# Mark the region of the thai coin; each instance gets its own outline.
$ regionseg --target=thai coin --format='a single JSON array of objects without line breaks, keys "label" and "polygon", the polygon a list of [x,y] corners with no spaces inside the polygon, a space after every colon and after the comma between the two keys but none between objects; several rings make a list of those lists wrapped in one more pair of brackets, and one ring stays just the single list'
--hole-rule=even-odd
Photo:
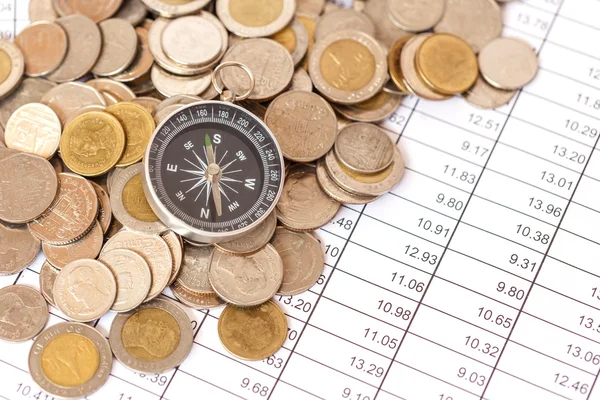
[{"label": "thai coin", "polygon": [[381,129],[374,125],[366,123],[351,123],[341,130],[335,144],[334,150],[338,160],[346,167],[358,173],[365,174],[372,174],[380,172],[388,168],[394,160],[394,145],[387,134]]},{"label": "thai coin", "polygon": [[39,278],[40,291],[43,296],[50,305],[56,307],[52,293],[55,281],[57,276],[60,271],[54,267],[47,261],[45,261],[42,266],[40,271]]},{"label": "thai coin", "polygon": [[153,114],[156,109],[156,108],[161,101],[153,97],[138,97],[130,102],[138,105],[142,107],[151,114]]},{"label": "thai coin", "polygon": [[176,281],[188,290],[200,294],[209,294],[214,292],[209,280],[209,272],[214,251],[213,246],[201,247],[188,246],[184,246],[183,261],[179,275]]},{"label": "thai coin", "polygon": [[115,300],[117,287],[115,278],[111,270],[101,262],[93,259],[80,259],[70,263],[60,271],[54,285],[53,296],[57,306],[69,318],[78,322],[88,322],[99,318],[109,311]]},{"label": "thai coin", "polygon": [[152,284],[149,292],[146,301],[153,299],[161,293],[167,285],[171,276],[172,264],[171,254],[169,248],[164,240],[159,235],[146,235],[126,230],[122,230],[117,233],[107,242],[102,250],[101,255],[109,251],[117,249],[125,249],[134,251],[143,257],[150,268],[152,277]]},{"label": "thai coin", "polygon": [[499,89],[508,90],[516,90],[521,88],[533,80],[538,72],[539,66],[537,56],[534,50],[525,42],[516,38],[498,38],[487,44],[481,51],[478,58],[481,74],[486,81],[491,85]]},{"label": "thai coin", "polygon": [[430,86],[433,90],[444,94],[453,95],[462,93],[469,89],[475,82],[478,76],[477,58],[468,43],[454,35],[446,34],[435,34],[425,39],[418,49],[415,58],[417,70],[424,82]]},{"label": "thai coin", "polygon": [[100,91],[100,92],[104,98],[108,106],[114,105],[118,103],[119,101],[116,96],[108,92],[106,92]]},{"label": "thai coin", "polygon": [[184,245],[184,246],[189,244],[189,245],[197,247],[210,247],[214,245],[210,243],[205,243],[196,241],[183,237],[182,238]]},{"label": "thai coin", "polygon": [[33,77],[47,75],[59,67],[66,55],[68,46],[68,42],[67,35],[60,25],[52,22],[45,21],[41,21],[27,26],[15,39],[15,44],[17,44],[22,51],[25,61],[25,75]]},{"label": "thai coin", "polygon": [[61,130],[61,124],[59,118],[50,107],[39,103],[31,103],[23,106],[14,112],[7,123],[4,140],[7,147],[17,150],[38,155],[46,159],[50,159],[54,155],[58,148],[60,142]]},{"label": "thai coin", "polygon": [[283,345],[287,337],[288,327],[286,316],[279,306],[273,300],[257,306],[249,308],[227,305],[219,317],[218,328],[219,337],[224,347],[233,355],[245,360],[259,360],[267,358],[276,353]]},{"label": "thai coin", "polygon": [[48,319],[48,307],[44,298],[38,290],[24,285],[12,285],[0,289],[0,307],[2,318],[0,318],[0,339],[12,342],[17,342],[29,340],[42,331]]},{"label": "thai coin", "polygon": [[239,36],[252,38],[257,37],[269,36],[281,30],[290,23],[296,10],[296,0],[217,0],[216,5],[216,11],[218,16],[229,31],[234,33]]},{"label": "thai coin", "polygon": [[137,53],[138,43],[136,31],[129,22],[125,20],[115,18],[102,21],[99,25],[103,39],[103,44],[100,56],[92,71],[96,76],[110,76],[118,74],[122,72],[128,68],[134,60]]},{"label": "thai coin", "polygon": [[25,78],[17,89],[7,97],[0,102],[0,124],[2,128],[5,128],[9,118],[17,109],[26,104],[40,102],[44,94],[57,85],[44,79],[30,78]]},{"label": "thai coin", "polygon": [[150,10],[164,18],[174,18],[197,13],[211,1],[209,0],[147,0],[142,0],[143,2]]},{"label": "thai coin", "polygon": [[[248,39],[240,42],[229,49],[223,58],[222,62],[235,61],[244,64],[252,71],[256,84],[254,90],[248,99],[255,101],[264,101],[274,98],[289,86],[294,72],[294,63],[290,54],[281,44],[269,39]],[[239,68],[225,68],[221,76],[226,87],[234,93],[239,94],[246,92],[249,87],[249,79],[247,74]]]},{"label": "thai coin", "polygon": [[188,104],[194,103],[202,100],[203,99],[197,96],[181,94],[182,95],[176,95],[169,98],[164,99],[157,105],[155,109],[155,113],[160,112],[167,107],[174,105],[182,106]]},{"label": "thai coin", "polygon": [[404,163],[399,150],[395,147],[394,152],[394,162],[384,171],[374,174],[359,174],[345,167],[338,162],[334,152],[330,152],[325,158],[327,170],[332,179],[343,189],[352,193],[364,196],[379,196],[388,192],[396,186],[402,178],[404,171]]},{"label": "thai coin", "polygon": [[97,195],[99,202],[99,209],[97,218],[100,225],[103,233],[107,232],[110,226],[112,218],[112,209],[110,205],[110,199],[104,188],[94,182],[90,181]]},{"label": "thai coin", "polygon": [[401,51],[400,66],[402,72],[403,82],[410,92],[428,100],[433,100],[437,101],[441,100],[445,100],[451,97],[434,91],[426,84],[423,81],[417,70],[415,61],[417,52],[422,43],[433,34],[427,33],[414,36],[408,40]]},{"label": "thai coin", "polygon": [[255,253],[264,247],[271,239],[275,231],[277,220],[276,211],[273,211],[269,216],[258,225],[247,233],[242,237],[233,241],[215,244],[217,248],[226,253],[230,253],[236,255],[246,255]]},{"label": "thai coin", "polygon": [[26,227],[21,225],[12,225],[0,223],[0,275],[10,275],[15,274],[25,269],[35,261],[40,249],[40,241],[32,235]]},{"label": "thai coin", "polygon": [[391,47],[388,53],[388,61],[389,73],[391,77],[393,82],[400,91],[404,94],[411,94],[411,90],[409,90],[404,82],[403,74],[401,67],[401,53],[407,41],[413,37],[412,34],[404,37],[397,40]]},{"label": "thai coin", "polygon": [[324,14],[320,19],[317,25],[315,33],[315,39],[317,42],[329,34],[336,32],[347,30],[353,30],[365,33],[370,36],[374,36],[375,32],[375,28],[373,23],[367,15],[349,8],[343,8],[338,10]]},{"label": "thai coin", "polygon": [[171,285],[177,278],[180,272],[183,262],[183,245],[182,240],[180,236],[174,232],[170,230],[161,234],[161,237],[165,242],[169,248],[171,254],[172,260],[172,266],[171,275],[169,280],[168,285]]},{"label": "thai coin", "polygon": [[509,103],[517,91],[508,91],[497,89],[490,85],[480,76],[479,76],[476,82],[463,96],[467,102],[476,106],[487,109],[493,109]]},{"label": "thai coin", "polygon": [[[130,66],[126,70],[119,74],[112,76],[111,79],[120,82],[131,82],[141,77],[150,71],[154,62],[154,58],[148,47],[148,30],[142,27],[136,27],[135,29],[138,40],[138,47],[136,56]],[[142,0],[134,0],[138,2]]]},{"label": "thai coin", "polygon": [[293,19],[291,23],[285,28],[269,37],[271,39],[279,43],[285,47],[291,55],[295,65],[298,65],[302,60],[306,54],[308,49],[308,34],[303,24],[297,19]]},{"label": "thai coin", "polygon": [[303,68],[299,67],[295,70],[289,89],[289,91],[304,91],[311,92],[313,89],[312,81],[310,77],[306,71]]},{"label": "thai coin", "polygon": [[367,101],[351,105],[334,105],[335,110],[336,110],[345,117],[357,122],[379,122],[384,120],[391,116],[400,106],[402,102],[403,96],[392,94],[382,91]]},{"label": "thai coin", "polygon": [[51,0],[30,0],[29,5],[29,20],[33,22],[42,21],[54,21],[58,18],[58,14],[55,10]]},{"label": "thai coin", "polygon": [[120,8],[123,0],[69,0],[69,4],[70,4],[74,13],[79,14],[86,15],[95,22],[99,23],[113,16]]},{"label": "thai coin", "polygon": [[110,374],[112,363],[111,350],[107,339],[95,329],[85,324],[69,322],[64,322],[52,326],[43,331],[34,342],[29,353],[29,372],[37,385],[51,395],[66,399],[81,398],[92,394],[105,384]]},{"label": "thai coin", "polygon": [[105,239],[108,240],[118,233],[119,232],[125,228],[121,225],[119,221],[113,218],[113,219],[109,228],[109,229],[105,235]]},{"label": "thai coin", "polygon": [[90,72],[96,63],[100,54],[102,46],[102,38],[100,30],[96,24],[88,18],[82,15],[69,15],[56,20],[66,32],[68,39],[68,48],[67,53],[61,65],[53,72],[47,76],[48,80],[59,83],[76,80],[81,78]]},{"label": "thai coin", "polygon": [[63,126],[65,126],[68,118],[77,111],[85,107],[92,105],[105,107],[106,103],[102,95],[95,89],[88,85],[76,82],[71,82],[58,85],[48,91],[41,99],[41,103],[50,107],[59,117]]},{"label": "thai coin", "polygon": [[158,125],[167,117],[172,113],[178,110],[183,107],[183,105],[175,104],[166,107],[160,110],[155,112],[153,117],[156,124],[157,125]]},{"label": "thai coin", "polygon": [[83,176],[96,176],[103,175],[115,166],[121,158],[125,148],[125,133],[119,121],[108,113],[97,111],[91,111],[77,117],[65,126],[61,140],[60,149],[62,159],[71,170]]},{"label": "thai coin", "polygon": [[41,240],[50,244],[65,245],[73,242],[84,236],[96,223],[96,218],[98,210],[98,198],[91,183],[84,178],[70,173],[61,173],[59,177],[60,187],[56,200],[44,215],[29,224],[30,231]]},{"label": "thai coin", "polygon": [[311,288],[317,282],[324,270],[324,253],[320,243],[311,233],[291,231],[283,227],[278,227],[271,242],[283,260],[284,271],[282,284],[278,291],[278,295],[291,296],[296,295],[304,292]]},{"label": "thai coin", "polygon": [[118,175],[126,169],[127,168],[119,168],[117,167],[113,169],[107,174],[107,188],[110,194],[110,192]]},{"label": "thai coin", "polygon": [[116,100],[125,102],[130,101],[136,98],[135,93],[126,85],[122,83],[114,81],[113,79],[103,78],[98,79],[93,79],[86,82],[86,86],[87,85],[99,91],[106,92],[117,98]]},{"label": "thai coin", "polygon": [[182,77],[180,76],[174,75],[157,65],[153,65],[151,73],[151,78],[156,90],[166,97],[169,97],[180,94],[193,95],[198,95],[204,92],[211,83],[211,73],[207,73],[199,75]]},{"label": "thai coin", "polygon": [[118,312],[127,312],[137,307],[146,299],[151,287],[152,279],[150,269],[143,257],[133,251],[121,249],[117,249],[103,253],[98,260],[105,264],[112,272],[116,280],[117,290],[115,301],[111,308],[111,311]]},{"label": "thai coin", "polygon": [[11,94],[18,86],[23,76],[25,68],[25,62],[23,54],[17,45],[7,41],[0,40],[0,100]]},{"label": "thai coin", "polygon": [[318,21],[318,16],[313,16],[306,14],[297,14],[296,19],[301,22],[305,29],[307,33],[308,37],[308,45],[307,54],[304,59],[302,63],[302,68],[308,71],[308,60],[313,46],[315,42],[315,34],[316,28]]},{"label": "thai coin", "polygon": [[69,0],[53,0],[53,4],[54,8],[59,15],[62,16],[72,15],[74,12]]},{"label": "thai coin", "polygon": [[160,234],[168,229],[158,218],[148,203],[143,189],[142,182],[143,164],[139,163],[127,168],[118,175],[117,179],[115,179],[111,188],[111,206],[114,216],[126,227],[134,231],[149,234],[155,233]]},{"label": "thai coin", "polygon": [[447,0],[443,17],[434,28],[435,33],[449,33],[458,36],[470,44],[474,52],[477,53],[488,43],[500,35],[502,28],[502,17],[500,9],[496,1],[492,0]]},{"label": "thai coin", "polygon": [[206,294],[196,293],[188,290],[177,281],[172,284],[171,289],[176,298],[185,305],[194,309],[200,310],[216,308],[226,304],[225,302],[214,293]]},{"label": "thai coin", "polygon": [[114,16],[114,18],[118,18],[127,20],[131,25],[136,26],[142,23],[148,13],[148,9],[144,5],[141,0],[124,0],[120,8]]},{"label": "thai coin", "polygon": [[365,3],[364,12],[373,22],[375,27],[375,33],[374,37],[385,46],[389,48],[398,40],[406,36],[410,36],[410,33],[397,27],[392,21],[389,15],[387,4],[387,0],[370,0]]},{"label": "thai coin", "polygon": [[314,16],[319,16],[322,12],[325,4],[325,0],[296,0],[296,13],[302,14],[306,14]]},{"label": "thai coin", "polygon": [[376,40],[362,32],[351,30],[333,32],[316,43],[309,56],[309,72],[314,85],[327,98],[337,103],[346,104],[355,104],[369,99],[379,92],[387,80],[387,60],[386,53]]},{"label": "thai coin", "polygon": [[170,59],[177,63],[192,66],[200,66],[214,61],[220,53],[222,45],[221,40],[221,33],[217,26],[211,20],[206,18],[203,13],[199,15],[187,16],[171,20],[162,33],[161,43],[164,51]]},{"label": "thai coin", "polygon": [[278,218],[281,223],[294,230],[301,231],[315,230],[328,223],[336,214],[340,207],[339,203],[328,196],[320,187],[317,180],[315,168],[308,165],[297,165],[290,168],[285,182],[282,195],[277,205]]},{"label": "thai coin", "polygon": [[142,107],[132,103],[123,102],[107,108],[106,112],[114,116],[119,121],[123,128],[126,136],[126,146],[123,155],[116,166],[125,167],[141,161],[147,146],[156,126],[151,114]]},{"label": "thai coin", "polygon": [[376,196],[364,196],[351,193],[341,188],[329,175],[326,168],[324,160],[320,159],[317,164],[316,172],[319,184],[326,194],[337,202],[344,204],[351,204],[360,205],[367,204],[376,200],[380,197]]},{"label": "thai coin", "polygon": [[42,249],[48,261],[56,268],[61,269],[67,266],[70,262],[82,259],[95,259],[99,255],[102,248],[104,238],[102,229],[99,223],[96,223],[92,229],[82,238],[71,244],[63,246],[57,246],[46,243],[42,243]]},{"label": "thai coin", "polygon": [[434,27],[440,20],[444,14],[445,0],[421,0],[417,1],[413,0],[387,0],[389,15],[393,23],[402,29],[411,32],[419,32],[428,30]]},{"label": "thai coin", "polygon": [[297,162],[308,162],[313,161],[323,156],[331,149],[335,142],[337,134],[337,121],[334,110],[325,99],[315,93],[302,91],[285,92],[273,100],[266,111],[265,122],[279,142],[284,157]]},{"label": "thai coin", "polygon": [[130,312],[117,315],[113,321],[109,335],[110,344],[116,358],[128,368],[137,372],[149,374],[160,374],[181,364],[191,351],[193,340],[192,324],[188,316],[175,302],[164,299],[155,299]]},{"label": "thai coin", "polygon": [[268,244],[262,249],[253,255],[239,256],[230,255],[219,251],[215,251],[210,267],[209,276],[210,282],[217,295],[229,303],[241,306],[254,306],[265,302],[275,295],[280,286],[283,279],[283,264],[280,256],[272,245]]},{"label": "thai coin", "polygon": [[48,161],[38,156],[26,153],[16,152],[17,153],[0,159],[0,194],[0,220],[12,223],[26,223],[39,217],[46,212],[54,200],[58,190],[58,180],[53,167]]}]

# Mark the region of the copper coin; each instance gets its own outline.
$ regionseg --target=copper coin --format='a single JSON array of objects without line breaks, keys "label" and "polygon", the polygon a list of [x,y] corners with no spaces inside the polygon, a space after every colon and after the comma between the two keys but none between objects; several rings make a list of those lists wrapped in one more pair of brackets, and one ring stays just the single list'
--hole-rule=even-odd
[{"label": "copper coin", "polygon": [[30,223],[29,227],[32,233],[41,240],[50,244],[61,245],[72,243],[85,235],[95,225],[98,208],[98,198],[91,183],[84,178],[71,173],[63,173],[59,175],[60,187],[57,199],[43,216]]},{"label": "copper coin", "polygon": [[52,0],[29,0],[29,17],[30,21],[34,22],[41,21],[54,21],[58,18],[58,14],[54,8]]},{"label": "copper coin", "polygon": [[12,285],[0,289],[0,310],[2,310],[2,317],[0,320],[0,338],[12,342],[19,342],[28,340],[39,334],[44,327],[48,319],[48,307],[45,300],[38,290],[29,286],[19,285]]},{"label": "copper coin", "polygon": [[[154,62],[154,58],[148,47],[148,30],[142,27],[136,27],[135,29],[138,40],[138,47],[136,56],[130,66],[126,70],[119,74],[112,76],[111,79],[121,82],[131,82],[149,72]],[[140,1],[142,0],[135,0]]]},{"label": "copper coin", "polygon": [[76,260],[85,258],[90,259],[95,259],[101,251],[104,239],[102,229],[99,223],[96,223],[90,232],[80,239],[71,244],[63,246],[57,246],[46,243],[42,243],[42,249],[48,261],[56,268],[61,269],[71,262]]},{"label": "copper coin", "polygon": [[100,30],[96,24],[88,18],[82,15],[68,15],[57,20],[67,34],[69,43],[67,53],[61,65],[53,72],[47,76],[48,80],[59,83],[71,81],[79,79],[91,71],[99,57],[102,46],[102,38]]},{"label": "copper coin", "polygon": [[370,0],[365,3],[364,13],[373,21],[375,28],[375,38],[388,48],[392,46],[394,42],[410,34],[396,26],[392,21],[390,17],[387,5],[387,0]]},{"label": "copper coin", "polygon": [[27,78],[22,81],[20,86],[10,95],[1,101],[0,102],[0,125],[5,128],[9,118],[17,109],[26,104],[31,103],[36,103],[40,102],[45,93],[57,85],[44,79],[34,78]]},{"label": "copper coin", "polygon": [[42,266],[40,271],[39,278],[40,291],[43,296],[50,305],[56,307],[54,300],[53,293],[53,289],[56,278],[58,276],[59,270],[51,265],[48,261],[45,261]]},{"label": "copper coin", "polygon": [[60,25],[52,22],[42,21],[31,24],[28,26],[15,38],[15,42],[19,47],[23,53],[25,60],[25,73],[27,76],[34,77],[47,75],[59,67],[66,55],[68,47],[68,40],[67,35]]},{"label": "copper coin", "polygon": [[0,220],[12,223],[23,223],[31,221],[37,218],[47,210],[55,199],[58,188],[58,181],[53,167],[48,161],[38,156],[27,153],[18,152],[15,154],[0,160],[0,210]]},{"label": "copper coin", "polygon": [[32,235],[26,227],[22,225],[16,225],[4,224],[0,222],[0,275],[10,275],[18,273],[28,267],[36,258],[40,249],[40,241]]},{"label": "copper coin", "polygon": [[138,41],[136,31],[129,22],[121,19],[113,18],[101,22],[99,26],[102,33],[103,43],[101,54],[92,71],[96,76],[111,76],[121,73],[129,67],[136,57],[138,46]]},{"label": "copper coin", "polygon": [[72,13],[77,14],[85,15],[96,23],[98,23],[107,19],[114,15],[119,9],[123,1],[124,0],[66,0]]},{"label": "copper coin", "polygon": [[92,181],[90,181],[98,197],[99,203],[98,217],[97,218],[100,225],[102,229],[103,233],[107,233],[111,223],[112,219],[112,209],[110,203],[110,199],[108,194],[103,187]]}]

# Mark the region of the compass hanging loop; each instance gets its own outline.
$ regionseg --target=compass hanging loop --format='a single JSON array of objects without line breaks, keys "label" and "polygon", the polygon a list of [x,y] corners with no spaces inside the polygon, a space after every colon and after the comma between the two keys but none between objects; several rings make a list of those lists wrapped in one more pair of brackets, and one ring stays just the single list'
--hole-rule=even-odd
[{"label": "compass hanging loop", "polygon": [[[220,96],[220,100],[226,102],[232,102],[244,100],[248,98],[254,90],[255,84],[255,79],[253,74],[251,70],[245,65],[239,62],[233,61],[229,61],[218,65],[214,70],[212,74],[212,84]],[[235,67],[240,68],[247,74],[250,79],[250,86],[248,90],[244,93],[240,95],[236,95],[235,93],[222,87],[217,80],[217,75],[220,71],[227,67]]]}]

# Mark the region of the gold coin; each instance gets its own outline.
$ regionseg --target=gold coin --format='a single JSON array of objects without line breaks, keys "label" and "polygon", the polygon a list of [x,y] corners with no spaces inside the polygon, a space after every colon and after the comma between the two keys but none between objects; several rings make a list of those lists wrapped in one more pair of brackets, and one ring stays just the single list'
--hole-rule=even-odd
[{"label": "gold coin", "polygon": [[136,104],[126,102],[122,102],[106,108],[106,112],[114,116],[119,122],[124,130],[126,138],[126,146],[123,154],[117,165],[119,167],[123,167],[128,166],[140,161],[143,157],[149,141],[156,127],[153,117],[145,108]]},{"label": "gold coin", "polygon": [[320,70],[325,80],[331,85],[337,89],[350,92],[357,90],[366,86],[372,78],[375,73],[376,62],[374,57],[367,47],[357,41],[348,39],[343,39],[333,43],[324,51],[323,56],[320,61]]},{"label": "gold coin", "polygon": [[274,40],[282,45],[292,54],[296,48],[296,36],[289,24],[287,27],[280,31],[269,37],[270,39]]},{"label": "gold coin", "polygon": [[456,36],[449,34],[434,34],[423,41],[416,54],[415,61],[417,69],[424,82],[437,92],[449,95],[459,94],[468,90],[476,81],[479,73],[477,59],[470,45],[465,41]]},{"label": "gold coin", "polygon": [[124,206],[128,213],[138,220],[145,222],[154,222],[159,221],[159,219],[151,208],[147,200],[143,191],[142,180],[142,174],[137,174],[127,182],[123,190],[122,197]]},{"label": "gold coin", "polygon": [[287,335],[287,323],[286,316],[278,305],[272,300],[255,307],[240,307],[229,304],[223,311],[218,321],[218,333],[223,346],[234,356],[247,360],[261,360],[274,354],[282,347]]},{"label": "gold coin", "polygon": [[229,10],[233,18],[238,22],[246,26],[253,27],[261,27],[273,23],[281,14],[283,10],[284,0],[229,0]]},{"label": "gold coin", "polygon": [[398,88],[403,92],[407,94],[411,94],[411,92],[404,82],[401,68],[400,59],[402,50],[407,41],[413,37],[413,35],[408,35],[398,40],[393,44],[388,53],[388,66],[390,75],[393,81]]},{"label": "gold coin", "polygon": [[[181,339],[181,332],[177,320],[169,313],[163,310],[156,308],[146,308],[138,311],[126,320],[121,332],[121,338],[124,347],[129,354],[139,360],[146,362],[154,362],[162,360],[170,356],[177,348]],[[153,332],[154,330],[157,335],[160,331],[160,340],[155,340]]]},{"label": "gold coin", "polygon": [[92,111],[74,118],[65,128],[61,140],[60,147],[61,157],[69,169],[83,176],[98,176],[104,174],[114,167],[121,158],[125,147],[125,133],[119,121],[110,114],[99,111]]},{"label": "gold coin", "polygon": [[10,56],[3,50],[0,49],[0,84],[2,84],[9,76],[11,72],[12,68],[12,64]]},{"label": "gold coin", "polygon": [[75,333],[69,333],[58,336],[47,344],[41,356],[41,364],[42,370],[46,378],[54,384],[66,387],[72,387],[79,386],[84,384],[94,377],[100,364],[100,355],[98,349],[90,339],[82,335]]}]

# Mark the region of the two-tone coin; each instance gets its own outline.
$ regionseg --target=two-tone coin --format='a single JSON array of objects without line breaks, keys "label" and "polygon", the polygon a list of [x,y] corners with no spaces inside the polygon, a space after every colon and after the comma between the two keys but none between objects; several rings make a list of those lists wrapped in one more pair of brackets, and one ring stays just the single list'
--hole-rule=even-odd
[{"label": "two-tone coin", "polygon": [[18,86],[23,76],[25,69],[25,62],[23,54],[17,45],[4,40],[0,40],[0,100],[11,94]]}]

